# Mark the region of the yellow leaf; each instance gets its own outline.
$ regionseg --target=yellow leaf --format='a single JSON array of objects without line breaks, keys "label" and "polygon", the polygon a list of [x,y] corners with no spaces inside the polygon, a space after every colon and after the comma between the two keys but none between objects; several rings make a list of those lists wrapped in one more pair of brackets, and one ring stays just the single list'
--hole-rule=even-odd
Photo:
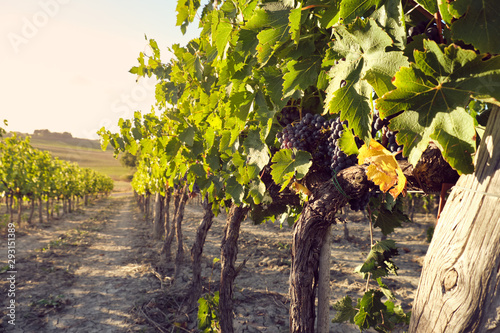
[{"label": "yellow leaf", "polygon": [[399,166],[396,170],[398,176],[398,180],[397,184],[394,188],[389,191],[393,197],[393,198],[397,198],[398,195],[403,192],[403,195],[406,196],[406,190],[405,192],[406,184],[406,178],[403,173],[403,172]]},{"label": "yellow leaf", "polygon": [[297,182],[293,182],[291,186],[291,187],[295,192],[300,194],[301,193],[305,194],[307,197],[311,195],[313,193],[303,185]]},{"label": "yellow leaf", "polygon": [[380,187],[381,191],[388,192],[396,199],[399,194],[403,192],[406,187],[406,179],[393,154],[392,154],[376,141],[372,139],[369,145],[364,145],[359,149],[358,162],[360,165],[366,163],[370,164],[367,169],[367,178]]}]

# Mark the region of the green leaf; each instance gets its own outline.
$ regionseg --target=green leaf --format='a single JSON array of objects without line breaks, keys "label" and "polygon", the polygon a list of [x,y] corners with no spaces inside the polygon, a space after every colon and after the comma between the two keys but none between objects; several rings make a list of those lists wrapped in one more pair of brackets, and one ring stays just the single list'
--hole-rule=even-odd
[{"label": "green leaf", "polygon": [[265,80],[265,89],[267,93],[278,110],[281,110],[286,104],[289,98],[283,98],[283,88],[284,80],[281,71],[275,67],[269,66],[270,67],[265,67],[263,71],[263,75]]},{"label": "green leaf", "polygon": [[206,161],[212,172],[216,172],[220,167],[220,155],[218,150],[216,146],[214,146],[210,148],[210,149],[207,153],[206,157]]},{"label": "green leaf", "polygon": [[342,1],[340,0],[332,0],[334,1],[329,1],[329,6],[325,12],[324,12],[322,18],[321,16],[320,22],[323,28],[327,29],[338,23],[340,19],[340,5]]},{"label": "green leaf", "polygon": [[372,277],[376,279],[380,277],[386,276],[390,273],[396,274],[397,268],[392,262],[391,259],[394,256],[398,254],[395,242],[392,240],[386,240],[375,243],[372,247],[365,261],[362,265],[357,267],[355,270],[363,275],[365,279],[368,277],[368,273],[371,273]]},{"label": "green leaf", "polygon": [[262,67],[265,65],[274,53],[283,43],[291,38],[289,22],[289,16],[291,8],[287,7],[280,2],[273,2],[265,4],[265,9],[266,13],[265,17],[260,13],[258,22],[263,25],[265,19],[265,25],[269,27],[269,28],[260,31],[257,37],[259,41],[257,48],[257,58]]},{"label": "green leaf", "polygon": [[301,60],[300,61],[292,60],[287,63],[288,72],[284,74],[283,91],[283,97],[289,97],[297,90],[306,90],[310,86],[315,86],[317,83],[318,75],[321,68],[321,62],[322,60],[320,56],[312,56]]},{"label": "green leaf", "polygon": [[451,26],[451,21],[453,20],[453,16],[450,12],[449,4],[447,0],[438,0],[438,5],[442,20],[449,26]]},{"label": "green leaf", "polygon": [[189,23],[192,22],[200,5],[200,0],[178,0],[176,9],[177,13],[177,18],[176,25],[181,26],[181,30],[184,34],[186,32],[186,28]]},{"label": "green leaf", "polygon": [[268,26],[270,19],[265,9],[261,8],[258,8],[253,11],[252,15],[248,21],[246,23],[244,27],[245,29],[254,30],[260,30],[263,28]]},{"label": "green leaf", "polygon": [[291,38],[294,42],[294,43],[298,45],[300,36],[300,27],[301,19],[302,5],[300,2],[298,7],[290,11],[289,20],[289,24],[290,28]]},{"label": "green leaf", "polygon": [[258,172],[264,168],[268,164],[270,159],[268,150],[266,145],[262,142],[259,129],[249,131],[247,137],[243,142],[243,146],[248,157],[247,158],[246,164],[251,165],[255,165],[259,168]]},{"label": "green leaf", "polygon": [[403,153],[414,166],[418,161],[422,153],[427,147],[431,139],[437,142],[446,160],[460,173],[473,173],[472,155],[475,151],[475,140],[474,119],[463,109],[471,97],[499,105],[500,98],[500,56],[483,61],[481,56],[469,50],[464,50],[454,45],[442,48],[432,41],[424,40],[425,52],[415,51],[415,64],[402,68],[395,76],[393,83],[398,88],[377,99],[376,104],[383,119],[402,110],[407,111],[392,120],[389,128],[397,132],[397,142],[404,145]]},{"label": "green leaf", "polygon": [[253,198],[254,202],[254,204],[258,205],[263,202],[265,198],[266,188],[265,184],[259,179],[257,179],[250,184],[249,189],[249,195]]},{"label": "green leaf", "polygon": [[287,28],[286,26],[279,29],[267,29],[260,32],[257,37],[258,37],[259,43],[257,47],[258,54],[257,58],[259,62],[263,67],[270,58],[274,52],[287,38]]},{"label": "green leaf", "polygon": [[200,178],[205,178],[206,176],[206,172],[203,167],[202,165],[198,164],[192,164],[189,169],[189,173],[191,173],[195,175]]},{"label": "green leaf", "polygon": [[378,321],[377,318],[380,318],[380,312],[386,309],[385,305],[381,301],[382,296],[383,298],[383,293],[379,291],[373,290],[369,290],[363,295],[362,299],[358,301],[359,312],[354,319],[355,324],[362,328],[366,329],[377,324]]},{"label": "green leaf", "polygon": [[203,80],[203,67],[200,60],[200,57],[196,57],[194,61],[194,71],[196,79],[200,82]]},{"label": "green leaf", "polygon": [[438,9],[437,0],[415,0],[416,2],[429,12],[429,13],[434,14],[438,12]]},{"label": "green leaf", "polygon": [[344,24],[350,23],[359,17],[363,17],[368,10],[374,7],[377,7],[386,0],[343,0],[340,6],[340,16],[343,20]]},{"label": "green leaf", "polygon": [[142,139],[142,134],[139,128],[135,127],[133,128],[132,129],[132,134],[135,140],[139,140]]},{"label": "green leaf", "polygon": [[244,198],[244,190],[242,185],[237,182],[236,178],[232,177],[227,180],[226,185],[226,198],[231,199],[237,204],[241,204]]},{"label": "green leaf", "polygon": [[404,12],[403,12],[401,0],[386,0],[383,4],[370,15],[370,18],[374,19],[384,30],[391,38],[393,40],[394,46],[397,49],[404,50],[406,43],[406,33],[404,23]]},{"label": "green leaf", "polygon": [[217,48],[218,54],[222,57],[226,48],[226,47],[229,42],[232,30],[232,24],[227,20],[221,20],[217,26],[217,29],[214,34],[214,38]]},{"label": "green leaf", "polygon": [[[370,96],[372,93],[372,87],[364,81],[345,81],[345,86],[331,94],[331,98],[326,105],[328,106],[331,113],[340,113],[341,121],[348,120],[350,128],[354,130],[355,134],[360,137],[364,141],[369,142],[371,126],[371,117]],[[327,93],[331,92],[331,87],[334,86],[330,83]]]},{"label": "green leaf", "polygon": [[391,315],[391,322],[396,323],[402,323],[408,325],[409,325],[410,321],[410,315],[411,313],[406,314],[400,305],[396,306],[394,304],[390,299],[383,304],[386,306],[387,310],[386,310],[389,315]]},{"label": "green leaf", "polygon": [[356,154],[357,155],[359,153],[355,138],[351,130],[348,130],[344,128],[343,132],[337,143],[343,152],[348,155]]},{"label": "green leaf", "polygon": [[169,141],[165,149],[165,151],[167,158],[172,158],[176,156],[182,144],[181,143],[177,138],[171,138],[173,139]]},{"label": "green leaf", "polygon": [[179,135],[179,140],[184,143],[188,146],[192,146],[194,142],[194,139],[195,131],[193,127],[188,127],[182,131]]},{"label": "green leaf", "polygon": [[334,30],[335,40],[332,49],[337,55],[338,59],[342,58],[346,60],[341,61],[330,70],[331,81],[327,89],[327,96],[325,102],[325,111],[335,114],[340,112],[341,120],[349,120],[349,127],[353,129],[355,134],[366,142],[369,141],[371,128],[371,101],[373,90],[380,96],[392,87],[391,79],[400,67],[408,64],[402,52],[396,51],[387,52],[386,48],[392,45],[392,38],[386,33],[371,19],[364,21],[357,19],[350,27],[340,26]]},{"label": "green leaf", "polygon": [[260,132],[260,137],[262,142],[266,142],[266,140],[271,131],[272,126],[274,118],[277,112],[269,108],[267,103],[263,92],[260,89],[255,96],[255,105],[254,105],[256,113],[255,118],[259,122]]},{"label": "green leaf", "polygon": [[363,308],[361,309],[360,309],[354,318],[354,323],[361,328],[365,328],[366,329],[370,327],[371,323],[369,315]]},{"label": "green leaf", "polygon": [[299,151],[294,155],[292,149],[284,149],[277,152],[272,159],[273,164],[271,166],[271,175],[276,184],[282,184],[281,191],[286,188],[286,187],[294,177],[301,179],[306,175],[312,163],[312,157],[310,153],[303,151]]},{"label": "green leaf", "polygon": [[461,40],[468,44],[471,44],[481,52],[496,54],[500,53],[500,45],[499,41],[500,31],[500,2],[496,0],[485,0],[481,1],[473,0],[458,0],[449,4],[451,10],[462,12],[465,7],[466,9],[465,14],[452,24],[451,28],[453,39],[457,40]]},{"label": "green leaf", "polygon": [[357,313],[357,309],[354,308],[352,304],[352,300],[349,296],[345,296],[344,298],[336,302],[333,307],[337,312],[336,312],[335,316],[332,321],[334,323],[340,323],[348,321],[352,323],[354,323],[354,318]]},{"label": "green leaf", "polygon": [[383,283],[381,278],[380,277],[376,279],[376,280],[382,292],[387,298],[391,300],[395,299],[395,297],[391,290],[389,289],[387,285]]},{"label": "green leaf", "polygon": [[379,227],[384,235],[387,235],[393,232],[395,228],[401,227],[401,222],[409,220],[406,215],[400,211],[397,210],[393,211],[389,210],[384,207],[381,207],[373,227]]}]

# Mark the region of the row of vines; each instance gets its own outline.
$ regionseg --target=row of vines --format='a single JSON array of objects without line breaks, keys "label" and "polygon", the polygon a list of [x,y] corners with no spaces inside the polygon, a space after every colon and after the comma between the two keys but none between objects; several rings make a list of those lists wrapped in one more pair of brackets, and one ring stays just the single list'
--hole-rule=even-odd
[{"label": "row of vines", "polygon": [[[240,224],[247,215],[257,224],[267,220],[295,223],[292,245],[290,288],[290,332],[314,332],[316,316],[315,302],[321,244],[338,211],[345,206],[355,210],[367,210],[374,225],[388,235],[405,220],[400,197],[410,190],[441,194],[442,200],[461,175],[474,173],[473,157],[482,138],[492,106],[500,104],[500,64],[498,34],[500,5],[495,1],[377,0],[287,0],[281,1],[243,0],[209,1],[201,10],[199,1],[178,0],[177,23],[183,31],[196,19],[202,32],[185,46],[171,45],[172,59],[162,59],[157,41],[148,38],[150,53],[140,52],[139,65],[129,71],[139,78],[154,77],[158,80],[156,88],[156,111],[146,114],[136,112],[133,119],[120,119],[120,132],[113,133],[104,128],[99,131],[104,147],[111,143],[116,153],[127,152],[138,156],[138,168],[133,180],[134,189],[146,198],[153,194],[163,198],[163,207],[174,197],[173,233],[164,227],[169,219],[155,219],[155,234],[166,234],[162,260],[170,261],[170,245],[175,234],[179,243],[176,264],[182,262],[181,224],[184,204],[190,193],[201,192],[206,217],[199,230],[198,251],[192,250],[193,272],[200,271],[195,266],[213,215],[224,209],[227,213],[227,224],[221,246],[221,273],[217,324],[222,332],[232,333],[232,294]],[[353,303],[347,298],[338,304],[339,319],[354,322],[362,329],[371,327],[384,332],[409,322],[409,316],[392,303],[393,296],[380,278],[397,271],[390,258],[398,252],[392,240],[373,243],[372,250],[360,271],[366,279],[375,279],[380,288],[366,291],[365,297]],[[200,296],[198,288],[190,294]]]},{"label": "row of vines", "polygon": [[39,222],[43,223],[43,207],[45,202],[47,221],[53,214],[55,201],[61,205],[64,213],[73,211],[76,200],[83,199],[86,205],[91,197],[98,195],[107,195],[113,190],[113,180],[109,177],[89,168],[83,168],[72,162],[61,160],[53,156],[47,151],[38,150],[31,145],[29,137],[23,139],[14,135],[0,141],[0,196],[5,202],[7,208],[6,212],[10,215],[10,224],[14,221],[15,203],[17,207],[17,224],[21,225],[23,201],[28,203],[31,208],[27,221],[31,223],[35,212],[35,205],[38,204],[38,214]]}]

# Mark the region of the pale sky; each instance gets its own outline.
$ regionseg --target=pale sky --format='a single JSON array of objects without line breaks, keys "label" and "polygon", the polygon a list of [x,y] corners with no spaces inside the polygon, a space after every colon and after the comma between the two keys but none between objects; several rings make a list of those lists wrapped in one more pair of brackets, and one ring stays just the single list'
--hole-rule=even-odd
[{"label": "pale sky", "polygon": [[0,122],[7,118],[9,125],[6,130],[32,133],[36,129],[48,129],[53,132],[70,132],[75,137],[97,139],[96,131],[103,126],[116,132],[119,118],[131,118],[136,110],[149,112],[154,101],[154,80],[136,81],[136,76],[127,71],[138,64],[137,57],[142,50],[150,54],[144,35],[157,41],[162,51],[162,59],[165,63],[169,58],[168,47],[176,43],[183,45],[199,34],[196,20],[184,36],[179,28],[175,25],[177,0],[0,0],[0,62],[2,66],[0,84]]}]

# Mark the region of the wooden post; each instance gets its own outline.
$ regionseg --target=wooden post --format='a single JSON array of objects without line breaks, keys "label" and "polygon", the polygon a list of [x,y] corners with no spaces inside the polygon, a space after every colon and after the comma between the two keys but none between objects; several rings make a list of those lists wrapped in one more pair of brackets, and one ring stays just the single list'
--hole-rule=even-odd
[{"label": "wooden post", "polygon": [[164,202],[163,203],[164,198],[159,191],[155,194],[154,213],[153,234],[153,238],[158,240],[162,239],[162,238],[164,234],[164,224],[161,218],[163,215],[162,213]]},{"label": "wooden post", "polygon": [[330,225],[325,234],[320,252],[318,286],[318,308],[317,331],[319,333],[329,333],[330,321],[330,271],[330,267],[332,236],[332,225]]},{"label": "wooden post", "polygon": [[188,199],[189,185],[185,183],[183,190],[182,195],[180,199],[178,210],[175,219],[175,226],[177,246],[177,251],[175,261],[174,281],[177,282],[181,270],[181,266],[183,262],[184,254],[183,242],[182,233],[182,225],[186,203]]},{"label": "wooden post", "polygon": [[500,332],[500,187],[500,110],[494,106],[476,157],[476,171],[469,175],[462,175],[452,191],[442,213],[426,256],[411,316],[410,332],[457,333]]}]

